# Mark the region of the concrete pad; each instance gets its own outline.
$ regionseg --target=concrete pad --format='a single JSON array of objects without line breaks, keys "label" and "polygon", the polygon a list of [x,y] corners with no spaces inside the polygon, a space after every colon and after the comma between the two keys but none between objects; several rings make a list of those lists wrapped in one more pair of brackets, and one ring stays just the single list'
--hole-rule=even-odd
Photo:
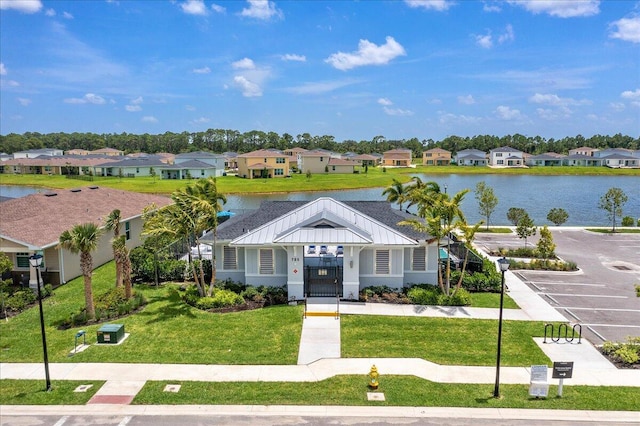
[{"label": "concrete pad", "polygon": [[299,351],[298,364],[308,364],[323,358],[340,358],[341,352],[340,329],[340,320],[332,317],[306,317],[303,322]]},{"label": "concrete pad", "polygon": [[378,392],[367,392],[367,400],[370,401],[385,401],[385,397],[384,393]]}]

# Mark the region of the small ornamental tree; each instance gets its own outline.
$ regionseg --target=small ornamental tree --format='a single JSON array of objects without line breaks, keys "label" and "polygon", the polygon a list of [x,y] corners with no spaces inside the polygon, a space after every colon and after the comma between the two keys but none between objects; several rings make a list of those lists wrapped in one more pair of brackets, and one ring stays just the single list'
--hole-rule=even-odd
[{"label": "small ornamental tree", "polygon": [[496,197],[492,188],[486,185],[484,181],[477,183],[475,191],[475,197],[478,202],[479,206],[479,213],[486,218],[486,228],[488,231],[490,220],[490,216],[494,211],[498,203],[498,198]]},{"label": "small ornamental tree", "polygon": [[519,222],[521,217],[527,214],[525,210],[522,208],[512,207],[508,209],[507,215],[507,219],[514,225],[512,226],[517,226]]},{"label": "small ornamental tree", "polygon": [[549,212],[547,216],[547,220],[548,220],[557,226],[561,226],[563,224],[567,221],[569,215],[568,214],[564,209],[560,208],[552,208]]},{"label": "small ornamental tree", "polygon": [[533,221],[528,214],[529,213],[524,212],[524,214],[520,218],[516,227],[516,232],[520,239],[524,239],[525,247],[527,246],[527,238],[536,234],[536,227]]},{"label": "small ornamental tree", "polygon": [[540,256],[545,260],[555,257],[555,251],[556,245],[553,240],[553,236],[551,232],[546,225],[541,228],[540,232],[540,236],[539,240],[537,244],[537,251]]},{"label": "small ornamental tree", "polygon": [[628,201],[628,198],[624,192],[619,188],[613,187],[608,190],[607,193],[602,196],[599,203],[599,207],[607,212],[608,217],[612,222],[612,232],[615,232],[616,218],[622,216],[623,211],[622,210],[623,205]]}]

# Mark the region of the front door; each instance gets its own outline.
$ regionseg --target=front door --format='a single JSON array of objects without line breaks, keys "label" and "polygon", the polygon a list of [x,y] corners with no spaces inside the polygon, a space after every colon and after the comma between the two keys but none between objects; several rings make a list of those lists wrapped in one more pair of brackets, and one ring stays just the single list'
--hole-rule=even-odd
[{"label": "front door", "polygon": [[343,269],[341,266],[331,265],[324,266],[306,266],[304,272],[305,297],[334,297],[343,295]]}]

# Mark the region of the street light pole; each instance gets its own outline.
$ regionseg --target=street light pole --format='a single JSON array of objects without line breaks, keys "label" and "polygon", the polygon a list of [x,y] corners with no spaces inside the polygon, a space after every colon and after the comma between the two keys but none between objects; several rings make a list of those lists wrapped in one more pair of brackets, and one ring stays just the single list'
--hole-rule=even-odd
[{"label": "street light pole", "polygon": [[499,319],[498,337],[497,346],[496,374],[494,391],[493,396],[495,398],[500,398],[499,385],[501,353],[502,324],[503,310],[504,291],[505,281],[505,273],[509,267],[509,261],[504,257],[500,259],[499,258],[498,262],[502,276],[501,277],[501,294],[500,298]]},{"label": "street light pole", "polygon": [[42,263],[43,256],[39,254],[35,254],[29,257],[31,266],[35,268],[36,272],[37,288],[37,292],[39,305],[40,321],[44,359],[46,386],[46,391],[51,391],[51,384],[49,372],[48,359],[48,355],[45,329],[43,312],[41,284],[40,267]]}]

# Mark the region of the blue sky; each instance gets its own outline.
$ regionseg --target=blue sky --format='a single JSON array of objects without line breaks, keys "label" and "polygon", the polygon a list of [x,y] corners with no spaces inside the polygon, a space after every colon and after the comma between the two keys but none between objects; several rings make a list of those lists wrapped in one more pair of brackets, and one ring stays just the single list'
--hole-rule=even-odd
[{"label": "blue sky", "polygon": [[97,0],[87,1],[0,0],[0,134],[31,132],[157,133],[225,129],[334,136],[338,140],[370,140],[379,134],[389,139],[441,139],[449,135],[514,134],[560,138],[566,136],[620,133],[640,137],[640,2],[591,0],[475,1],[466,0],[322,1]]}]

